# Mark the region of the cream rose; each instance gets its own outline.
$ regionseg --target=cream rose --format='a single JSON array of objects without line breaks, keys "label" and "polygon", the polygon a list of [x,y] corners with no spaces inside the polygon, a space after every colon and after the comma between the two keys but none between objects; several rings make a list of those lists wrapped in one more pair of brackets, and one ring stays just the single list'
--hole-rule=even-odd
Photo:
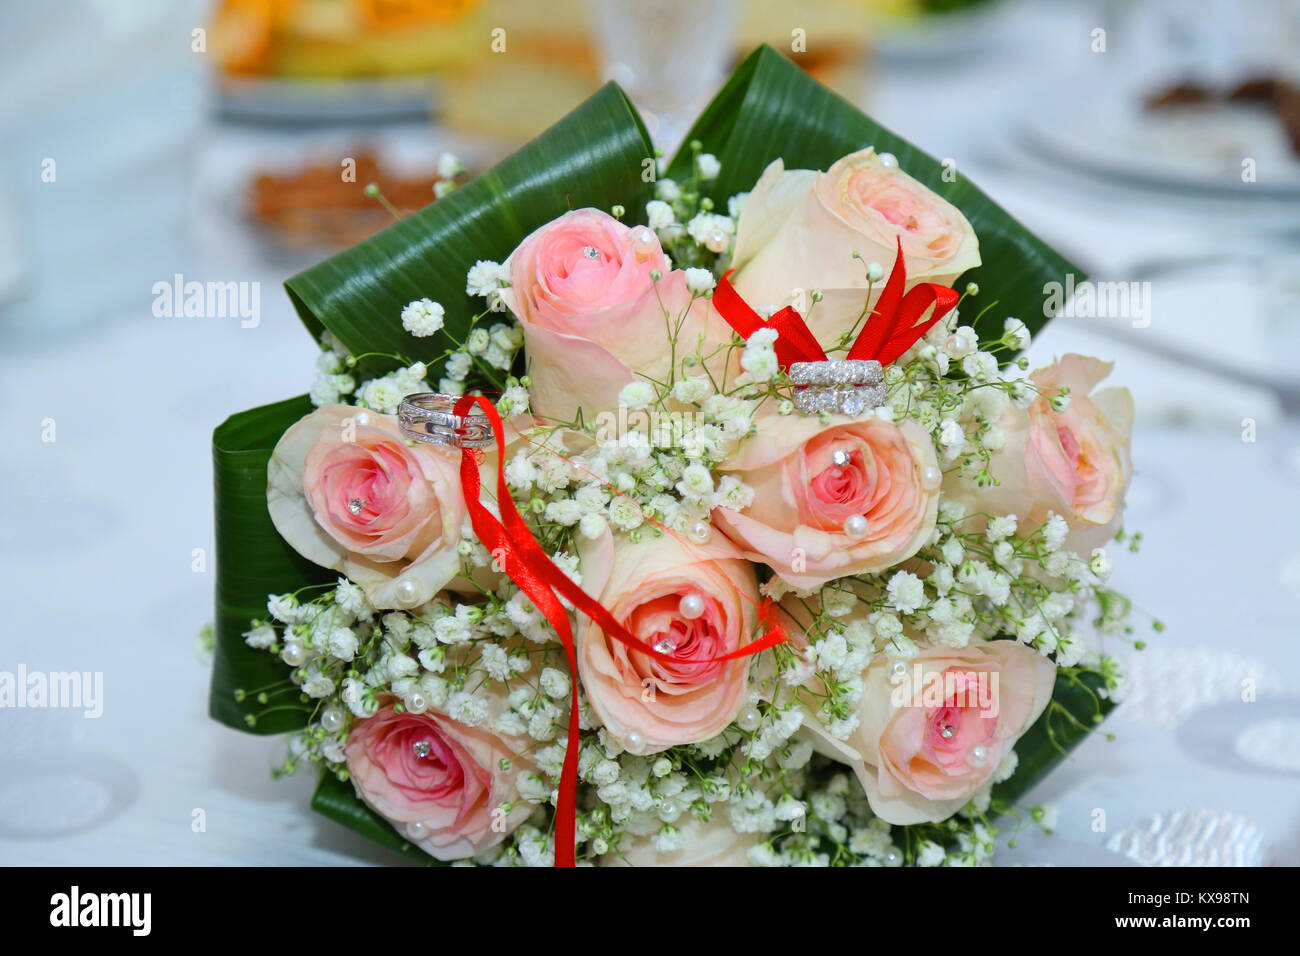
[{"label": "cream rose", "polygon": [[716,811],[710,822],[702,822],[692,816],[685,815],[673,825],[679,829],[682,846],[677,850],[661,851],[657,849],[654,835],[638,836],[629,834],[624,837],[618,851],[609,853],[599,859],[600,866],[717,867],[741,867],[749,865],[748,851],[760,842],[757,834],[737,832],[729,825],[720,812]]},{"label": "cream rose", "polygon": [[713,512],[714,523],[751,560],[766,564],[791,586],[810,589],[835,578],[889,568],[912,556],[929,538],[935,526],[941,477],[932,441],[921,426],[909,420],[897,425],[873,417],[857,420],[836,416],[828,426],[811,417],[773,415],[758,424],[761,438],[745,441],[737,455],[723,465],[722,472],[734,474],[755,491],[752,505],[740,511],[720,507]]},{"label": "cream rose", "polygon": [[944,821],[963,807],[990,778],[1004,757],[1046,708],[1054,687],[1055,665],[1032,648],[1012,641],[1000,640],[963,648],[925,647],[916,658],[903,663],[903,673],[895,675],[894,666],[884,655],[875,657],[863,673],[863,690],[858,708],[858,725],[846,739],[837,739],[813,716],[807,717],[801,730],[820,752],[851,767],[862,784],[874,814],[894,825]]},{"label": "cream rose", "polygon": [[[1113,363],[1069,353],[1052,365],[1035,371],[1029,378],[1040,393],[1025,410],[1009,404],[995,424],[1003,431],[1004,445],[989,462],[989,471],[1000,483],[984,490],[976,487],[966,478],[950,478],[944,494],[963,503],[972,512],[1018,515],[1021,532],[1032,531],[1053,512],[1063,517],[1071,530],[1068,546],[1082,554],[1109,541],[1120,526],[1124,498],[1132,473],[1130,449],[1135,407],[1128,389],[1119,386],[1093,392],[1095,386],[1109,374]],[[1049,399],[1064,386],[1069,388],[1069,404],[1064,412],[1054,412]]]},{"label": "cream rose", "polygon": [[321,566],[338,570],[365,589],[373,604],[378,608],[413,607],[429,601],[456,577],[462,564],[456,550],[465,513],[456,451],[429,445],[406,446],[395,418],[359,408],[333,405],[321,407],[290,427],[277,443],[268,467],[268,510],[278,532],[299,554]]},{"label": "cream rose", "polygon": [[710,660],[736,650],[755,638],[759,596],[754,568],[720,535],[705,545],[686,543],[669,534],[633,542],[607,534],[582,548],[581,563],[584,590],[602,604],[633,636],[673,658],[666,663],[612,638],[585,616],[580,616],[576,637],[579,674],[592,708],[610,735],[631,752],[647,754],[713,737],[731,723],[745,699],[749,657],[725,661]]},{"label": "cream rose", "polygon": [[[977,240],[962,212],[894,165],[886,166],[871,147],[841,158],[826,171],[786,170],[780,158],[769,165],[746,200],[739,219],[733,263],[735,288],[754,307],[791,305],[798,291],[822,290],[824,298],[809,314],[809,326],[824,347],[831,347],[854,325],[866,305],[866,265],[875,260],[888,276],[901,241],[909,288],[922,281],[949,286],[964,272],[981,264]],[[874,283],[873,298],[883,289],[884,281]]]},{"label": "cream rose", "polygon": [[502,293],[503,301],[522,323],[531,385],[531,407],[541,417],[556,422],[573,422],[581,408],[588,420],[601,411],[616,408],[620,390],[643,373],[661,381],[667,379],[673,355],[668,324],[682,322],[676,331],[678,359],[696,352],[702,335],[721,343],[729,329],[706,326],[704,299],[687,309],[691,299],[683,270],[670,270],[656,235],[646,227],[629,227],[595,208],[569,212],[530,234],[508,258],[511,286]]}]

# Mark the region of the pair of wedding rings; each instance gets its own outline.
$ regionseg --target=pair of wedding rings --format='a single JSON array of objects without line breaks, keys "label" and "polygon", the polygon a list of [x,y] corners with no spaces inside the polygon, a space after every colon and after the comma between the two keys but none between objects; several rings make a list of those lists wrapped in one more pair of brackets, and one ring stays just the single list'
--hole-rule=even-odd
[{"label": "pair of wedding rings", "polygon": [[883,383],[883,370],[879,361],[842,359],[791,363],[788,375],[792,383],[801,388],[794,395],[796,408],[805,415],[819,415],[824,412],[843,414],[852,417],[858,417],[884,404],[887,399],[887,390]]},{"label": "pair of wedding rings", "polygon": [[407,396],[402,402],[397,415],[402,435],[412,441],[455,448],[484,448],[494,444],[495,436],[489,419],[482,412],[472,411],[464,415],[457,415],[454,410],[459,396],[429,392]]}]

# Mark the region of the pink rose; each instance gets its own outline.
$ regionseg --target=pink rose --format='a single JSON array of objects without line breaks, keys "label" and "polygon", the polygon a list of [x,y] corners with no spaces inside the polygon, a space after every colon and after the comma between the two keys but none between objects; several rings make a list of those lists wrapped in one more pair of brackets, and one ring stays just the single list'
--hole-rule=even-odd
[{"label": "pink rose", "polygon": [[322,407],[291,426],[278,441],[268,468],[268,510],[278,532],[299,553],[320,566],[336,569],[364,588],[376,608],[415,607],[431,599],[457,576],[462,565],[456,550],[465,513],[456,451],[429,445],[406,446],[395,418],[359,408],[335,405]]},{"label": "pink rose", "polygon": [[[638,639],[672,656],[672,662],[661,661],[609,637],[589,619],[580,615],[576,638],[579,675],[593,709],[611,736],[632,753],[653,754],[675,745],[700,742],[717,735],[732,721],[745,699],[749,657],[722,662],[709,661],[749,643],[756,635],[757,583],[753,567],[719,536],[705,545],[683,543],[671,534],[636,542],[606,534],[581,551],[583,587]],[[683,609],[684,597],[698,607]]]},{"label": "pink rose", "polygon": [[[678,323],[691,300],[682,270],[670,270],[656,235],[646,227],[629,227],[595,208],[569,212],[529,235],[508,259],[511,286],[502,293],[503,301],[522,323],[531,379],[531,406],[539,416],[558,422],[574,422],[581,407],[589,420],[600,411],[617,407],[619,391],[641,373],[665,381],[672,365],[673,347],[668,334],[669,322]],[[704,300],[696,300],[677,333],[677,359],[695,353],[706,328]],[[730,329],[710,327],[711,340],[726,341]],[[661,277],[657,282],[650,275],[657,270]]]},{"label": "pink rose", "polygon": [[872,417],[854,421],[840,416],[824,427],[815,417],[773,416],[759,423],[759,438],[743,442],[739,453],[721,467],[754,489],[754,501],[745,510],[715,509],[712,520],[751,560],[766,564],[791,586],[811,589],[832,579],[889,568],[912,556],[929,539],[936,522],[941,476],[932,442],[922,427],[909,420],[897,425]]},{"label": "pink rose", "polygon": [[[809,314],[810,327],[824,347],[830,347],[855,323],[866,305],[866,263],[878,262],[888,276],[901,241],[909,287],[921,281],[950,286],[962,273],[980,264],[978,241],[963,213],[896,166],[884,166],[872,147],[841,158],[826,173],[810,170],[786,170],[779,159],[770,164],[746,200],[737,227],[737,240],[732,265],[737,269],[736,288],[754,307],[791,305],[798,291],[822,290],[824,298]],[[883,288],[883,280],[873,285],[873,299]]]},{"label": "pink rose", "polygon": [[863,674],[864,687],[858,710],[859,726],[844,740],[835,739],[816,718],[806,718],[802,732],[809,735],[820,752],[851,767],[861,781],[874,814],[894,825],[944,821],[960,809],[989,780],[1003,758],[1046,708],[1054,687],[1055,665],[1032,648],[1010,641],[1000,640],[962,648],[928,647],[906,665],[905,676],[891,679],[892,665],[884,655],[875,658]]},{"label": "pink rose", "polygon": [[[514,782],[516,775],[531,767],[513,744],[482,727],[471,727],[434,712],[397,714],[390,702],[373,716],[354,722],[345,750],[348,770],[360,798],[424,851],[440,860],[457,860],[476,855],[496,845],[534,809],[520,798]],[[508,761],[509,771],[502,771],[502,760]]]},{"label": "pink rose", "polygon": [[[1040,393],[1025,411],[1009,405],[997,422],[1006,439],[989,464],[990,473],[1001,483],[986,489],[975,488],[968,479],[950,481],[945,492],[975,512],[1018,515],[1023,534],[1046,520],[1050,511],[1062,516],[1072,530],[1068,546],[1082,554],[1109,541],[1120,526],[1124,498],[1132,473],[1130,450],[1134,408],[1130,391],[1120,387],[1093,392],[1094,387],[1109,374],[1113,364],[1076,354],[1068,354],[1052,365],[1036,371],[1029,377]],[[1064,386],[1069,388],[1069,404],[1064,412],[1053,412],[1049,399]]]}]

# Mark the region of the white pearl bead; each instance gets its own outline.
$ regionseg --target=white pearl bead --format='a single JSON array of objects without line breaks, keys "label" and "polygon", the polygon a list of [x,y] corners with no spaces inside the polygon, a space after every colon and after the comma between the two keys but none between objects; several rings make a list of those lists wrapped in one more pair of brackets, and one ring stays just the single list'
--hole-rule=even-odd
[{"label": "white pearl bead", "polygon": [[363,427],[370,425],[370,416],[368,412],[359,412],[355,417],[356,424]]},{"label": "white pearl bead", "polygon": [[428,702],[424,695],[418,691],[414,691],[405,698],[406,707],[409,712],[417,714],[423,713],[428,708]]},{"label": "white pearl bead", "polygon": [[868,531],[868,523],[866,517],[859,515],[852,515],[844,522],[844,532],[847,537],[853,540],[858,540],[864,537]]},{"label": "white pearl bead", "polygon": [[737,723],[740,728],[747,732],[751,732],[757,728],[761,721],[761,713],[755,704],[751,703],[742,708],[737,717]]},{"label": "white pearl bead", "polygon": [[928,490],[932,490],[938,487],[942,480],[942,472],[937,466],[929,465],[922,470],[922,480],[924,487]]},{"label": "white pearl bead", "polygon": [[709,523],[701,520],[693,523],[690,529],[690,533],[693,539],[700,543],[705,543],[710,539],[712,531]]},{"label": "white pearl bead", "polygon": [[641,753],[645,745],[645,740],[642,734],[637,731],[631,731],[627,733],[623,742],[625,750],[635,755]]},{"label": "white pearl bead", "polygon": [[988,758],[987,748],[982,745],[977,745],[972,747],[967,762],[974,766],[982,766],[987,762]]},{"label": "white pearl bead", "polygon": [[682,597],[679,606],[679,612],[683,618],[694,620],[700,617],[705,613],[706,607],[705,598],[696,592],[690,592]]},{"label": "white pearl bead", "polygon": [[322,713],[321,722],[322,726],[328,733],[334,733],[342,729],[344,725],[345,719],[344,715],[341,710],[335,707],[329,707]]},{"label": "white pearl bead", "polygon": [[423,822],[416,821],[409,823],[406,827],[406,833],[409,838],[417,841],[422,840],[428,836],[428,828]]},{"label": "white pearl bead", "polygon": [[890,850],[885,854],[884,861],[887,866],[894,867],[901,866],[903,862],[903,857],[897,850]]},{"label": "white pearl bead", "polygon": [[672,823],[681,816],[681,808],[678,804],[671,800],[666,800],[658,810],[658,815],[660,819],[666,823]]},{"label": "white pearl bead", "polygon": [[415,603],[417,595],[417,585],[412,581],[408,580],[404,580],[399,582],[396,588],[396,594],[399,601],[403,604],[409,606]]},{"label": "white pearl bead", "polygon": [[306,657],[304,649],[297,643],[290,642],[285,645],[281,655],[284,662],[294,667],[300,666],[305,661]]},{"label": "white pearl bead", "polygon": [[894,154],[886,152],[878,153],[878,158],[881,166],[885,168],[896,168],[898,165],[898,160]]}]

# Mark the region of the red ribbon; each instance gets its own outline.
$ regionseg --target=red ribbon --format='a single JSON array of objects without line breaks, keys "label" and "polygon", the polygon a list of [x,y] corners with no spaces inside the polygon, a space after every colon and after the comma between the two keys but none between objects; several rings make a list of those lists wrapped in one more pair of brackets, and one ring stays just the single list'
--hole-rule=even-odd
[{"label": "red ribbon", "polygon": [[[906,276],[901,241],[897,238],[898,250],[895,263],[877,305],[847,355],[850,360],[878,360],[882,366],[894,362],[956,305],[959,296],[953,289],[934,283],[920,283],[904,295]],[[743,299],[728,280],[729,272],[717,283],[712,299],[719,314],[744,340],[763,327],[777,330],[778,337],[774,347],[779,364],[786,371],[793,362],[826,361],[828,357],[802,317],[790,305],[782,309],[765,322]],[[934,310],[930,318],[918,324],[919,320],[932,305]]]},{"label": "red ribbon", "polygon": [[[476,403],[491,421],[497,446],[497,491],[500,520],[482,503],[478,452],[462,446],[460,469],[463,494],[474,530],[480,541],[499,558],[504,571],[546,617],[561,639],[570,667],[572,689],[567,744],[558,793],[555,832],[555,854],[556,866],[575,866],[577,767],[579,743],[578,674],[575,645],[569,618],[560,599],[561,595],[595,622],[609,636],[659,660],[672,661],[673,657],[655,650],[627,631],[601,604],[590,596],[547,556],[518,511],[508,488],[505,473],[504,425],[493,403],[483,396],[464,396],[457,401],[454,412],[463,418]],[[770,626],[765,636],[709,661],[726,661],[754,654],[786,641],[786,635],[766,610],[766,603],[760,609],[760,618]]]}]

